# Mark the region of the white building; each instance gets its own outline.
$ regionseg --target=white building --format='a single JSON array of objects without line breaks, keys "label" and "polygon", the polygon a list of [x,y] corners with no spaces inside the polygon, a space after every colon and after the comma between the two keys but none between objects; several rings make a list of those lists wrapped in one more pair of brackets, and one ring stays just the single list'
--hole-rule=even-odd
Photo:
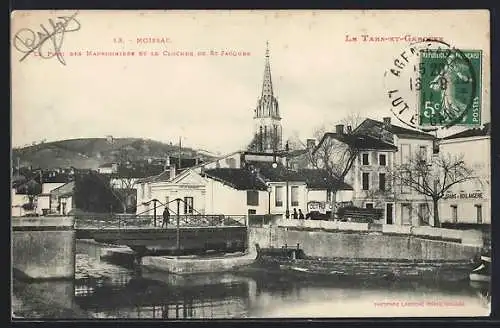
[{"label": "white building", "polygon": [[432,224],[432,204],[431,200],[406,186],[395,186],[391,180],[389,174],[395,167],[408,162],[413,154],[420,152],[425,153],[428,160],[432,161],[433,148],[435,137],[426,133],[401,127],[391,124],[391,120],[387,117],[382,122],[370,119],[366,119],[353,131],[347,126],[347,133],[342,125],[338,125],[336,133],[326,133],[316,148],[320,147],[325,138],[346,144],[357,143],[356,148],[361,149],[345,179],[354,188],[353,202],[355,206],[369,208],[378,208],[383,210],[383,224],[411,225],[415,226]]},{"label": "white building", "polygon": [[[394,154],[397,150],[396,146],[386,140],[365,134],[354,134],[344,130],[344,125],[337,125],[335,133],[331,132],[325,134],[316,147],[313,154],[320,157],[329,156],[329,162],[327,165],[332,166],[340,164],[340,170],[343,170],[349,166],[349,159],[352,160],[352,165],[346,175],[344,180],[353,187],[352,204],[357,207],[368,208],[383,209],[385,214],[383,223],[391,224],[395,223],[392,207],[394,203],[394,193],[391,187],[389,175],[394,163]],[[349,153],[349,149],[356,149],[359,153]],[[336,200],[337,202],[342,203],[342,200]],[[319,165],[324,165],[323,162]]]},{"label": "white building", "polygon": [[118,164],[116,163],[107,163],[99,166],[97,170],[99,174],[113,174],[118,172]]},{"label": "white building", "polygon": [[301,209],[305,215],[308,210],[308,203],[312,201],[321,202],[327,201],[332,188],[338,188],[346,191],[337,192],[338,197],[349,198],[350,186],[329,180],[325,172],[318,170],[303,170],[297,171],[287,170],[283,164],[284,159],[282,155],[246,152],[236,152],[215,161],[184,170],[177,175],[174,167],[158,176],[139,181],[138,206],[137,214],[151,214],[154,204],[150,201],[157,198],[157,209],[163,210],[163,204],[170,203],[169,209],[177,213],[175,199],[182,198],[182,204],[188,204],[180,209],[182,214],[198,213],[203,214],[248,215],[263,215],[268,214],[285,216],[287,208],[291,214],[294,208]]},{"label": "white building", "polygon": [[67,215],[75,208],[74,199],[73,195],[74,195],[75,182],[71,181],[60,186],[50,191],[50,212],[61,215]]},{"label": "white building", "polygon": [[453,186],[446,195],[444,199],[440,200],[439,210],[439,214],[441,222],[477,224],[491,224],[491,168],[490,164],[491,160],[490,156],[491,144],[491,129],[490,124],[486,124],[484,128],[467,130],[444,138],[439,142],[439,150],[440,154],[449,154],[453,156],[463,156],[463,160],[465,164],[473,169],[475,178]]}]

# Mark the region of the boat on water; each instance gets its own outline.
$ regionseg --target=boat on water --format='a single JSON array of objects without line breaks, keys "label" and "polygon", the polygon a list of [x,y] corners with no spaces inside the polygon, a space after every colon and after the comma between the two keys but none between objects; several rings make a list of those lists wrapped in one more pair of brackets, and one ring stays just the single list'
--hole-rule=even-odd
[{"label": "boat on water", "polygon": [[321,275],[342,277],[386,279],[392,280],[405,279],[425,279],[449,281],[460,281],[469,279],[469,274],[478,264],[477,259],[454,260],[441,259],[437,260],[420,260],[372,258],[330,258],[307,256],[301,248],[290,248],[286,247],[278,248],[261,248],[256,243],[257,257],[255,264],[270,270],[277,270],[298,275]]},{"label": "boat on water", "polygon": [[491,257],[489,256],[481,256],[481,263],[474,269],[472,271],[469,275],[469,277],[470,281],[477,282],[490,282],[491,280],[491,273],[490,269],[491,263]]}]

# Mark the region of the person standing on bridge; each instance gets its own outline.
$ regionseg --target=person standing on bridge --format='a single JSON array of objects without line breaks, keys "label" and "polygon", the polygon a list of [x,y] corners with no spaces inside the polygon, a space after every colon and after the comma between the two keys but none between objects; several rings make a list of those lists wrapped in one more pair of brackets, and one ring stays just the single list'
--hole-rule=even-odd
[{"label": "person standing on bridge", "polygon": [[299,209],[298,216],[299,220],[304,220],[305,218],[303,212],[302,213],[301,209]]},{"label": "person standing on bridge", "polygon": [[164,227],[166,228],[169,223],[170,219],[170,213],[168,207],[169,206],[165,206],[165,208],[163,212],[163,217],[162,228]]}]

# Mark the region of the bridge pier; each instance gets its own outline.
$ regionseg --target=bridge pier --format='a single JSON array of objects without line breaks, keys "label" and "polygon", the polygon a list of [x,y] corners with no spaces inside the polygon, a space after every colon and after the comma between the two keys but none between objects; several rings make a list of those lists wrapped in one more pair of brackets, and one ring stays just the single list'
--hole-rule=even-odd
[{"label": "bridge pier", "polygon": [[12,265],[15,272],[20,273],[22,277],[32,279],[74,279],[75,269],[75,264],[76,242],[73,217],[63,216],[51,217],[13,217],[11,221],[12,223]]}]

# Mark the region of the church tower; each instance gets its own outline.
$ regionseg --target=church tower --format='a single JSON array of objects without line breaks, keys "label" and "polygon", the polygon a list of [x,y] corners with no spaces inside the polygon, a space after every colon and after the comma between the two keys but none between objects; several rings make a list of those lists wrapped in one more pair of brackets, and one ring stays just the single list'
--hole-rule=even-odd
[{"label": "church tower", "polygon": [[278,101],[274,95],[271,74],[269,50],[269,44],[267,43],[265,58],[265,65],[262,89],[261,95],[257,102],[254,114],[254,140],[251,146],[251,150],[271,153],[280,150],[282,147],[282,129]]}]

